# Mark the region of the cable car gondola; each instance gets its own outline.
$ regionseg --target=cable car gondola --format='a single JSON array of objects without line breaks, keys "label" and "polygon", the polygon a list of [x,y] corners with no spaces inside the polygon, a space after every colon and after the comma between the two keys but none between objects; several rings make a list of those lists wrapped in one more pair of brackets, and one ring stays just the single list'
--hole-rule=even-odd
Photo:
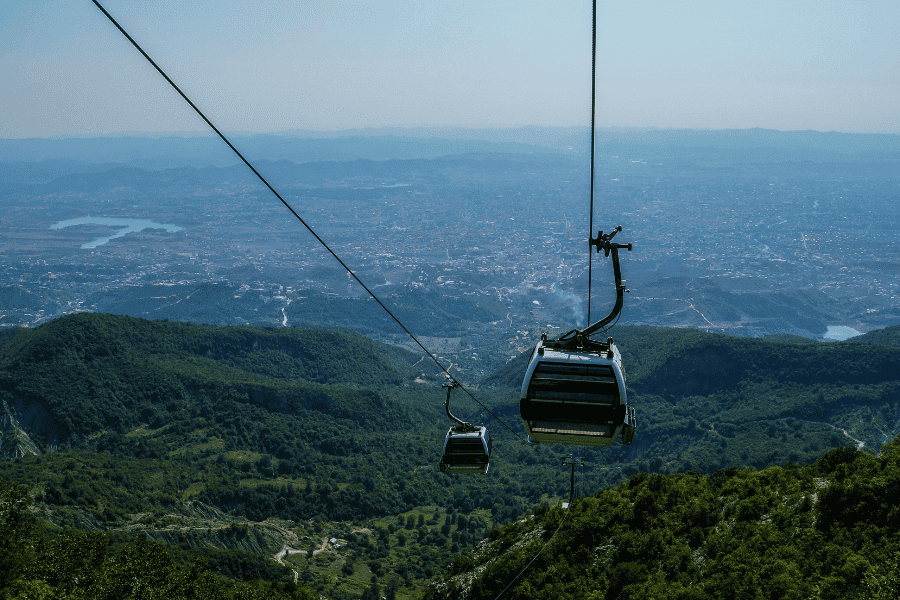
[{"label": "cable car gondola", "polygon": [[488,472],[492,442],[489,434],[484,426],[474,426],[470,429],[459,427],[450,427],[444,442],[443,453],[440,464],[440,470],[454,474],[484,474]]},{"label": "cable car gondola", "polygon": [[524,377],[520,396],[520,412],[531,442],[540,442],[596,446],[608,446],[619,436],[623,444],[631,444],[636,427],[634,409],[628,406],[624,372],[621,356],[611,337],[605,342],[591,340],[589,336],[615,319],[621,311],[625,288],[618,261],[618,248],[631,249],[631,244],[623,245],[611,243],[611,239],[622,227],[617,227],[611,234],[604,236],[602,230],[590,244],[604,249],[606,255],[612,254],[618,299],[609,316],[582,330],[574,330],[552,341],[544,337],[537,343]]},{"label": "cable car gondola", "polygon": [[439,466],[441,471],[453,474],[484,474],[489,470],[492,442],[486,427],[472,425],[453,416],[449,409],[450,391],[459,384],[452,380],[443,386],[447,388],[446,410],[449,417],[458,424],[448,430],[443,447],[443,453]]},{"label": "cable car gondola", "polygon": [[634,434],[634,409],[627,405],[624,373],[619,352],[610,337],[606,343],[589,340],[581,347],[572,347],[563,341],[542,339],[536,346],[524,379],[521,394],[520,411],[531,441],[580,445],[603,446],[610,444],[620,435],[623,443],[630,444]]}]

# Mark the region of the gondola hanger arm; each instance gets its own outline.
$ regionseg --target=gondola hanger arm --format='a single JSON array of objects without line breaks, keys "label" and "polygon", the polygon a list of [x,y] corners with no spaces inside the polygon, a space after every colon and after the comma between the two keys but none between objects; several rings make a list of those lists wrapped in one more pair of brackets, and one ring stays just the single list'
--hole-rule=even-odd
[{"label": "gondola hanger arm", "polygon": [[458,382],[448,375],[447,378],[449,380],[441,385],[447,389],[447,394],[445,404],[446,411],[449,418],[459,424],[459,428],[467,431],[476,429],[473,425],[458,418],[451,413],[449,406],[451,391],[460,385]]},{"label": "gondola hanger arm", "polygon": [[622,244],[611,242],[616,234],[622,230],[622,226],[618,226],[610,233],[605,235],[601,229],[596,238],[591,237],[589,243],[591,248],[596,247],[598,254],[602,248],[606,257],[612,256],[616,291],[616,301],[610,313],[602,319],[577,332],[574,337],[580,343],[584,343],[590,335],[614,321],[621,311],[624,301],[625,285],[625,281],[622,279],[618,253],[618,249],[632,250],[632,243]]}]

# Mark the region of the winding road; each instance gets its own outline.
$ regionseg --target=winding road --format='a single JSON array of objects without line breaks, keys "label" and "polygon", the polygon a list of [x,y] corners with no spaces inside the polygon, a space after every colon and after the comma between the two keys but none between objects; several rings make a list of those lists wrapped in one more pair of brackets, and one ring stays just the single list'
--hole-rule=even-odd
[{"label": "winding road", "polygon": [[[287,555],[301,553],[308,554],[307,550],[294,549],[285,544],[281,550],[273,556],[274,560],[281,565],[284,566],[283,558]],[[325,550],[328,542],[328,538],[322,538],[322,544],[321,548],[313,550],[313,555],[319,554]],[[296,570],[292,569],[294,576],[294,583],[298,582],[299,574]]]}]

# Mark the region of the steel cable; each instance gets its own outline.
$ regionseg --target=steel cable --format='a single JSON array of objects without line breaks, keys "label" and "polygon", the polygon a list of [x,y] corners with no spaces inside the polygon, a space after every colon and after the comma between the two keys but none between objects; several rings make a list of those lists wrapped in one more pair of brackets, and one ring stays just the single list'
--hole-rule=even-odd
[{"label": "steel cable", "polygon": [[595,139],[596,85],[595,81],[596,75],[596,0],[594,0],[592,14],[592,54],[591,87],[591,121],[590,144],[590,195],[589,218],[589,253],[587,321],[584,326],[591,324],[592,266],[593,246],[591,242],[593,235],[594,194],[595,164]]}]

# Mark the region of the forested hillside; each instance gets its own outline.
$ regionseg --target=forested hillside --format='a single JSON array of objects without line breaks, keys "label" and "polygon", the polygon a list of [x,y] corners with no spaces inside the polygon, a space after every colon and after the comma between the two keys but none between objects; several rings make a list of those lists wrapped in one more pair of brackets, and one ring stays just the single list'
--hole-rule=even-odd
[{"label": "forested hillside", "polygon": [[[175,568],[189,568],[193,561],[204,559],[211,573],[238,581],[262,579],[301,583],[332,598],[391,591],[396,597],[412,598],[458,554],[466,555],[495,525],[521,517],[568,494],[569,473],[559,467],[571,447],[524,444],[518,410],[518,387],[527,357],[520,357],[481,387],[464,382],[503,422],[492,420],[462,393],[454,392],[454,412],[487,425],[495,439],[491,470],[483,477],[451,477],[436,468],[448,422],[438,369],[418,356],[350,332],[291,328],[219,327],[92,314],[66,316],[33,329],[12,329],[0,332],[0,389],[3,447],[27,456],[0,459],[0,477],[27,487],[34,513],[52,532],[92,531],[106,535],[109,556],[138,536],[166,544]],[[874,455],[900,428],[898,405],[900,350],[882,343],[894,334],[886,330],[875,342],[799,343],[735,338],[694,331],[622,326],[614,331],[628,372],[629,402],[637,409],[638,427],[634,445],[576,449],[586,459],[580,493],[587,496],[633,480],[637,472],[675,475],[696,469],[698,477],[724,469],[816,462],[828,449],[849,445]],[[284,549],[299,551],[278,558],[287,567],[279,572],[275,554]]]},{"label": "forested hillside", "polygon": [[897,598],[900,593],[900,445],[888,444],[879,458],[847,447],[830,451],[814,464],[800,467],[793,463],[760,471],[733,467],[705,477],[695,472],[674,475],[638,474],[625,483],[577,501],[568,509],[543,507],[533,515],[494,529],[473,555],[458,556],[448,574],[433,585],[427,599],[493,599],[505,590],[503,599],[644,599],[648,598],[748,600],[761,598],[882,599]]},{"label": "forested hillside", "polygon": [[68,443],[70,436],[84,436],[108,429],[122,433],[143,422],[156,428],[204,404],[219,402],[223,385],[233,394],[245,395],[252,403],[279,406],[327,405],[329,413],[351,412],[352,400],[331,397],[335,385],[376,386],[409,382],[416,357],[407,352],[374,343],[361,336],[337,331],[281,329],[212,327],[187,323],[167,323],[103,315],[80,314],[55,320],[32,331],[22,331],[0,349],[0,387],[14,406],[27,415],[31,404],[45,406],[55,423],[55,443]]},{"label": "forested hillside", "polygon": [[[701,331],[625,325],[613,331],[626,368],[629,401],[637,410],[638,432],[633,446],[605,452],[604,456],[647,472],[682,472],[694,469],[706,473],[737,465],[751,465],[757,468],[789,462],[813,462],[826,449],[850,443],[874,452],[900,432],[900,351],[897,347],[898,327],[878,331],[843,342],[778,341],[730,337]],[[530,356],[527,352],[510,362],[505,369],[484,382],[492,387],[517,389]]]},{"label": "forested hillside", "polygon": [[[452,478],[436,468],[448,424],[443,406],[445,394],[433,367],[419,362],[419,357],[348,332],[247,327],[229,328],[83,314],[61,318],[37,328],[6,331],[0,339],[0,400],[37,445],[41,454],[0,461],[0,477],[28,486],[40,518],[56,527],[97,531],[128,537],[138,535],[182,549],[177,556],[187,565],[192,556],[215,557],[216,572],[241,579],[268,575],[264,568],[285,545],[303,552],[283,560],[298,577],[334,597],[369,590],[373,574],[386,586],[392,581],[400,597],[409,597],[449,559],[483,537],[491,525],[529,511],[545,494],[556,496],[559,478],[554,467],[562,449],[531,450],[507,432],[495,431],[495,447],[500,453],[487,478]],[[461,399],[454,409],[471,414],[474,405]],[[309,547],[319,553],[307,562]],[[494,405],[496,395],[483,400]]]}]

